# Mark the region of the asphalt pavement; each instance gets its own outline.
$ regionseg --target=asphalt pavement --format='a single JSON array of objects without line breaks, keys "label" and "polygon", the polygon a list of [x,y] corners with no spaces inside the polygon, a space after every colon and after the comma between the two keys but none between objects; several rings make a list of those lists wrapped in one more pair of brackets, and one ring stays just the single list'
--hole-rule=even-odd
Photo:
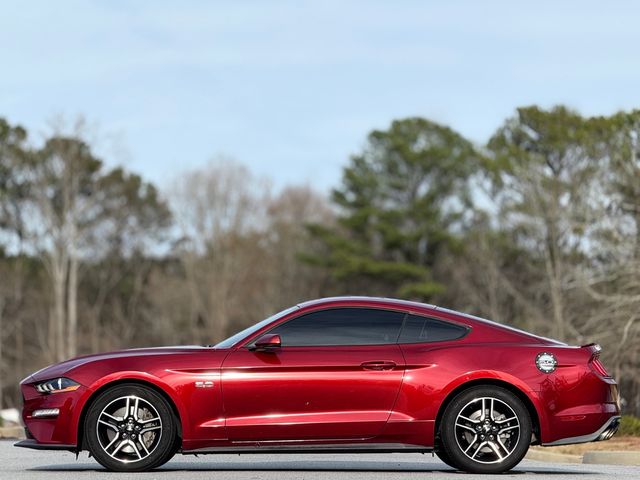
[{"label": "asphalt pavement", "polygon": [[[386,480],[407,479],[476,478],[481,477],[454,471],[430,454],[397,453],[393,454],[370,454],[262,455],[233,455],[177,456],[163,467],[152,472],[129,474],[107,472],[84,452],[76,459],[74,454],[68,452],[27,450],[13,447],[14,441],[2,440],[0,444],[0,480],[40,479],[44,480],[107,479],[205,479],[214,480],[239,479],[261,479],[270,480],[293,479],[297,480],[316,479],[381,479]],[[501,478],[534,479],[538,480],[593,479],[631,478],[640,480],[640,467],[605,465],[559,464],[525,460],[508,474],[493,476],[480,476],[484,479]]]}]

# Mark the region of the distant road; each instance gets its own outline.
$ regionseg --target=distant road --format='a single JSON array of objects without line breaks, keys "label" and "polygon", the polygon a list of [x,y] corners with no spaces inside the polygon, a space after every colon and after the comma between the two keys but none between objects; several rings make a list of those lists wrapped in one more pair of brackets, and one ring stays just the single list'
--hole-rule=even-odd
[{"label": "distant road", "polygon": [[[137,474],[108,473],[84,452],[77,461],[72,453],[29,450],[14,448],[11,441],[2,440],[0,444],[0,480],[47,479],[69,480],[82,479],[167,479],[202,479],[215,480],[238,479],[290,480],[373,479],[386,480],[409,479],[433,480],[443,478],[471,479],[480,477],[459,474],[429,454],[403,454],[321,455],[213,455],[196,457],[178,455],[162,468],[149,473]],[[515,478],[519,480],[532,479],[540,480],[591,479],[608,480],[614,478],[631,478],[640,479],[640,467],[626,467],[605,465],[551,464],[525,460],[513,471],[514,475],[482,476],[482,480],[492,478]]]}]

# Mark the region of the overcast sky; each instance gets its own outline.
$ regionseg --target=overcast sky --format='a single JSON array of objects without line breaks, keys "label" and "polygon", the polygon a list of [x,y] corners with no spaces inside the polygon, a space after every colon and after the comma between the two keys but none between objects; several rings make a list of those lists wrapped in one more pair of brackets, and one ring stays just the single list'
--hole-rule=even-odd
[{"label": "overcast sky", "polygon": [[68,1],[4,2],[0,14],[0,116],[29,128],[37,139],[53,116],[84,114],[97,129],[101,152],[110,164],[121,163],[163,186],[180,171],[206,163],[210,158],[221,155],[233,157],[281,185],[292,182],[308,182],[324,189],[336,184],[349,155],[360,150],[370,129],[386,127],[393,118],[419,115],[448,124],[476,142],[483,142],[516,107],[535,103],[547,107],[561,102],[588,114],[604,114],[640,106],[640,2],[540,1],[290,1]]}]

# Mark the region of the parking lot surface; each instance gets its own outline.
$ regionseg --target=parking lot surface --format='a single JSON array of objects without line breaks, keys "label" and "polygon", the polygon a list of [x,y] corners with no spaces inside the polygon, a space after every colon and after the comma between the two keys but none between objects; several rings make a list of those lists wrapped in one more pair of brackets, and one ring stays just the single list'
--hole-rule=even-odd
[{"label": "parking lot surface", "polygon": [[[85,453],[81,453],[77,461],[74,454],[68,452],[27,450],[13,447],[13,441],[0,441],[0,480],[40,479],[45,480],[106,479],[204,479],[215,480],[238,479],[263,479],[268,480],[297,479],[382,479],[387,480],[408,479],[474,478],[478,476],[455,471],[430,455],[399,453],[395,454],[277,455],[239,455],[177,456],[163,467],[151,472],[131,474],[113,473],[107,471]],[[640,467],[604,465],[556,464],[525,460],[516,469],[504,475],[492,476],[482,476],[482,478],[509,478],[542,480],[635,478],[640,480]]]}]

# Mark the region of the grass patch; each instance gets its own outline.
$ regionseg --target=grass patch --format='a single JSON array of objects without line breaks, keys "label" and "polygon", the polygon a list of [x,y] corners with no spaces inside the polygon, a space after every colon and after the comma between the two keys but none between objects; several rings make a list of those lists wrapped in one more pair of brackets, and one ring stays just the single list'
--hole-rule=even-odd
[{"label": "grass patch", "polygon": [[623,415],[621,419],[619,430],[617,435],[624,436],[640,436],[640,418],[630,415]]}]

